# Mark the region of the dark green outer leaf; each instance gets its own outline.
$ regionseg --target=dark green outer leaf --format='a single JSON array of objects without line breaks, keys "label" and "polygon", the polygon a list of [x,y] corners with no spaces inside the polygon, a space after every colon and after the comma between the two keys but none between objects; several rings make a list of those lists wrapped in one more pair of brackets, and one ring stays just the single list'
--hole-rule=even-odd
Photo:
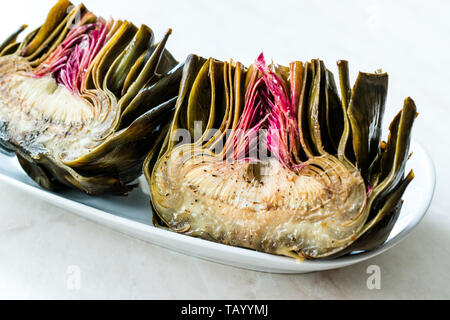
[{"label": "dark green outer leaf", "polygon": [[53,32],[61,26],[64,19],[68,16],[67,12],[69,8],[72,4],[67,0],[60,0],[50,11],[45,22],[42,26],[39,31],[30,43],[28,43],[24,49],[24,55],[28,56],[40,50],[39,48],[43,48],[43,44],[47,41],[51,40]]},{"label": "dark green outer leaf", "polygon": [[352,137],[351,128],[348,116],[348,107],[350,102],[351,96],[350,78],[349,77],[348,62],[344,60],[337,61],[337,63],[339,74],[341,94],[341,102],[343,117],[343,130],[341,138],[339,143],[337,155],[340,160],[348,160],[354,163],[355,159],[353,148],[351,141],[353,140]]},{"label": "dark green outer leaf", "polygon": [[184,65],[185,64],[181,64],[172,71],[163,77],[153,85],[143,88],[130,103],[121,115],[121,122],[119,128],[121,129],[127,126],[139,116],[155,106],[156,106],[168,100],[177,95]]},{"label": "dark green outer leaf", "polygon": [[153,32],[149,27],[142,25],[133,38],[122,53],[117,57],[115,61],[111,66],[106,77],[107,88],[117,96],[121,96],[123,85],[130,70],[142,53],[147,50],[152,46],[154,39]]},{"label": "dark green outer leaf", "polygon": [[324,141],[322,140],[321,127],[323,123],[321,118],[323,115],[325,100],[325,83],[326,71],[322,60],[313,60],[312,63],[314,79],[311,89],[311,93],[308,106],[307,118],[309,130],[309,136],[311,137],[315,155],[321,155],[326,153],[324,146]]},{"label": "dark green outer leaf", "polygon": [[170,139],[172,135],[177,129],[184,128],[188,128],[187,113],[189,98],[192,88],[192,86],[198,74],[207,62],[207,60],[201,57],[194,55],[189,55],[186,60],[183,70],[181,81],[180,83],[178,97],[175,109],[175,113],[169,132],[161,149],[160,156],[168,149],[172,149],[176,142]]},{"label": "dark green outer leaf", "polygon": [[12,45],[16,44],[16,40],[18,36],[21,32],[27,28],[27,25],[22,25],[19,29],[9,36],[0,46],[0,52],[3,52],[4,50]]},{"label": "dark green outer leaf", "polygon": [[381,140],[381,128],[384,111],[387,92],[388,78],[387,74],[375,74],[359,73],[358,77],[352,90],[351,100],[347,111],[352,131],[353,139],[353,148],[355,153],[357,164],[366,182],[368,181],[368,169],[378,153]]},{"label": "dark green outer leaf", "polygon": [[[161,75],[167,74],[169,72],[177,65],[179,64],[179,63],[167,49],[164,49],[155,73]],[[154,46],[158,47],[159,43]],[[184,66],[184,61],[183,64]]]},{"label": "dark green outer leaf", "polygon": [[211,116],[211,107],[213,106],[212,101],[215,97],[214,77],[210,77],[211,67],[214,71],[213,59],[210,58],[200,69],[196,78],[192,85],[188,101],[186,113],[186,129],[188,129],[190,134],[195,140],[201,137],[195,137],[195,122],[202,122],[202,132],[204,132]]},{"label": "dark green outer leaf", "polygon": [[154,77],[160,61],[165,49],[165,46],[170,35],[172,31],[169,29],[166,33],[163,39],[157,46],[155,50],[151,54],[151,56],[144,66],[142,70],[139,75],[130,87],[125,95],[121,99],[119,102],[122,112],[132,100],[145,85]]},{"label": "dark green outer leaf", "polygon": [[130,40],[135,36],[138,30],[133,24],[125,22],[122,28],[123,32],[115,39],[114,38],[114,43],[102,58],[102,59],[97,68],[98,72],[97,78],[99,88],[107,89],[112,92],[108,85],[109,85],[108,76],[108,72],[116,60],[123,52],[128,45]]},{"label": "dark green outer leaf", "polygon": [[343,113],[333,74],[325,68],[323,61],[319,60],[313,60],[309,66],[308,62],[305,67],[304,83],[300,99],[299,110],[299,117],[300,139],[305,153],[308,158],[326,154],[336,154],[343,130],[342,117],[343,119]]},{"label": "dark green outer leaf", "polygon": [[311,140],[309,132],[308,109],[312,88],[314,76],[311,63],[305,63],[303,81],[298,110],[298,114],[299,132],[301,145],[308,159],[314,156],[313,142]]},{"label": "dark green outer leaf", "polygon": [[337,89],[334,78],[333,74],[327,69],[326,76],[326,125],[328,136],[328,140],[330,144],[328,152],[332,154],[337,154],[339,143],[343,133],[344,127],[344,114],[342,110],[342,106]]},{"label": "dark green outer leaf", "polygon": [[36,158],[30,158],[27,153],[22,153],[18,149],[17,155],[23,169],[41,186],[46,189],[57,191],[63,186],[79,189],[89,195],[111,194],[112,195],[125,195],[135,187],[134,185],[124,184],[117,177],[103,175],[99,176],[83,176],[71,168],[60,163],[55,162],[55,160],[45,155],[40,155]]}]

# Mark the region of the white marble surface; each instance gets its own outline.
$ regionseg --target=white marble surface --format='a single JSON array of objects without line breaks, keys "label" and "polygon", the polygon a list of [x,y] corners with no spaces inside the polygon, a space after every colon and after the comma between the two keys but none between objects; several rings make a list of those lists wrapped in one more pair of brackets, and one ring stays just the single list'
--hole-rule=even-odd
[{"label": "white marble surface", "polygon": [[[179,58],[192,52],[221,59],[238,58],[248,65],[262,49],[268,57],[275,57],[277,62],[286,63],[294,59],[303,60],[320,57],[332,71],[336,71],[334,64],[340,58],[349,60],[354,81],[357,70],[370,71],[381,68],[390,74],[387,118],[391,118],[401,106],[404,97],[410,95],[416,100],[420,114],[414,129],[414,137],[426,147],[434,159],[437,171],[437,188],[431,208],[424,219],[405,241],[387,252],[368,261],[343,269],[303,275],[283,275],[254,272],[221,265],[178,254],[128,237],[64,211],[0,183],[0,298],[204,298],[285,299],[344,298],[380,299],[397,298],[450,298],[450,206],[449,202],[450,172],[448,165],[450,135],[448,122],[450,106],[448,73],[450,69],[449,20],[450,2],[446,1],[304,1],[148,1],[103,1],[85,0],[87,7],[98,14],[129,19],[135,23],[149,23],[159,37],[168,26],[175,29],[167,47]],[[37,27],[54,1],[17,1],[2,4],[0,38],[4,38],[22,22]],[[366,285],[368,265],[379,265],[381,272],[381,289],[369,290]],[[68,266],[80,267],[80,289],[72,290],[67,286]]]}]

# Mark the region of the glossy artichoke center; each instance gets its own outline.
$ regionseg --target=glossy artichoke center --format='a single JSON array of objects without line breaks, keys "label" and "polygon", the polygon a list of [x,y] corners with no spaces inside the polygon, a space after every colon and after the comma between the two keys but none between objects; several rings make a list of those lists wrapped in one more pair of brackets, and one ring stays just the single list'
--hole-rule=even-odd
[{"label": "glossy artichoke center", "polygon": [[311,254],[324,252],[340,245],[342,240],[350,236],[362,225],[363,221],[360,214],[365,203],[365,190],[363,181],[358,172],[347,167],[332,156],[319,157],[311,160],[298,172],[288,169],[275,159],[256,165],[245,161],[227,163],[212,153],[200,150],[191,152],[190,146],[180,146],[160,159],[154,172],[155,191],[152,195],[156,209],[167,222],[173,228],[195,235],[206,233],[209,237],[227,243],[239,241],[238,245],[272,252],[285,254],[289,251],[307,250]]},{"label": "glossy artichoke center", "polygon": [[11,97],[18,99],[23,107],[22,111],[29,115],[29,119],[33,121],[40,120],[44,122],[50,121],[68,127],[77,127],[93,119],[93,113],[92,109],[87,102],[77,95],[72,94],[67,88],[57,83],[54,78],[48,75],[41,78],[34,78],[20,73],[11,75],[10,83],[11,89],[10,93]]},{"label": "glossy artichoke center", "polygon": [[69,160],[77,158],[95,145],[95,141],[109,128],[110,124],[99,116],[108,111],[108,103],[102,104],[100,99],[96,107],[86,98],[71,92],[66,86],[59,84],[56,79],[49,74],[41,77],[35,77],[29,70],[29,63],[22,58],[15,56],[0,57],[0,84],[3,89],[0,93],[0,116],[2,128],[2,134],[7,136],[7,140],[23,147],[33,154],[44,152],[53,154],[62,159]]}]

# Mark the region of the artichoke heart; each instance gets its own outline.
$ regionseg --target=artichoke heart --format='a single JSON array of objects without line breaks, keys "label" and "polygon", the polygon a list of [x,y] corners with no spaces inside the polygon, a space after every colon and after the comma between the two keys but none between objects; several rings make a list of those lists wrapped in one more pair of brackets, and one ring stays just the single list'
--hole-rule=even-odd
[{"label": "artichoke heart", "polygon": [[183,68],[165,48],[171,29],[159,43],[155,43],[153,31],[144,24],[139,28],[127,21],[111,19],[107,21],[87,10],[82,4],[74,7],[68,0],[59,0],[49,13],[43,25],[26,36],[23,41],[17,43],[17,35],[26,27],[23,26],[0,46],[0,146],[6,151],[15,153],[25,171],[42,187],[53,190],[61,186],[72,187],[92,195],[107,193],[122,195],[128,193],[134,186],[133,182],[141,175],[143,162],[150,150],[156,151],[161,144],[169,126],[170,115],[173,114]]},{"label": "artichoke heart", "polygon": [[417,112],[413,99],[406,98],[403,108],[391,124],[388,141],[381,141],[381,127],[387,91],[387,73],[360,73],[354,85],[350,88],[347,61],[339,61],[340,94],[332,74],[320,59],[307,62],[294,61],[288,66],[266,65],[262,53],[248,69],[238,62],[223,62],[191,55],[185,63],[173,119],[159,154],[151,152],[144,163],[144,172],[150,187],[155,223],[160,226],[181,233],[222,243],[300,259],[334,257],[360,250],[370,250],[384,242],[392,229],[400,210],[402,194],[413,177],[412,171],[405,175],[405,164],[409,156],[410,133]]}]

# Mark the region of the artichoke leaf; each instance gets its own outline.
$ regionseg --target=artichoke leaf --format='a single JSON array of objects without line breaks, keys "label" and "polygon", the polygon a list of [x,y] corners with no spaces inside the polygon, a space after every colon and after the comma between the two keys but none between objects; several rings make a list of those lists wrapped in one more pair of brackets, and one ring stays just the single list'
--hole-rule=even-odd
[{"label": "artichoke leaf", "polygon": [[201,57],[191,54],[186,59],[179,88],[178,98],[175,109],[175,113],[168,133],[159,154],[161,156],[167,150],[172,150],[177,141],[173,138],[178,129],[188,129],[187,111],[190,94],[193,84],[196,79],[199,72],[204,66],[207,60]]},{"label": "artichoke leaf", "polygon": [[[142,70],[142,69],[150,57],[152,53],[157,45],[155,45],[148,49],[137,59],[135,63],[130,69],[123,84],[122,93],[122,97],[126,93],[131,85],[136,79]],[[159,78],[163,75],[170,73],[178,64],[178,61],[172,56],[168,50],[164,50],[155,73],[157,76],[152,78],[150,82],[144,87],[148,87],[159,81]]]},{"label": "artichoke leaf", "polygon": [[222,77],[219,76],[217,79],[221,83],[223,98],[218,97],[216,100],[223,102],[220,110],[218,111],[222,113],[222,117],[219,113],[216,117],[216,123],[212,126],[219,129],[215,132],[211,132],[210,137],[208,137],[207,141],[203,146],[213,149],[216,153],[223,151],[222,145],[224,137],[231,121],[233,114],[231,114],[233,101],[232,100],[233,96],[232,89],[232,80],[234,72],[234,67],[232,62],[225,62],[222,64]]},{"label": "artichoke leaf", "polygon": [[37,49],[44,47],[45,42],[51,40],[52,36],[50,35],[56,30],[60,29],[61,23],[68,14],[68,10],[72,5],[71,1],[65,0],[59,0],[52,9],[51,9],[45,22],[39,30],[39,31],[33,39],[33,40],[26,44],[22,54],[25,56],[28,56],[39,50]]},{"label": "artichoke leaf", "polygon": [[164,36],[162,41],[160,42],[152,53],[151,56],[144,66],[138,77],[136,79],[130,86],[126,94],[121,98],[120,103],[122,112],[128,105],[140,90],[154,77],[160,61],[165,49],[165,46],[172,31],[173,30],[169,29]]},{"label": "artichoke leaf", "polygon": [[351,90],[348,63],[346,60],[339,60],[337,63],[339,75],[339,79],[341,96],[341,104],[343,116],[343,129],[337,152],[339,159],[343,161],[349,161],[354,162],[355,157],[353,151],[351,126],[348,116],[348,107],[350,102],[351,96]]},{"label": "artichoke leaf", "polygon": [[292,105],[299,105],[300,99],[302,93],[303,83],[303,78],[305,74],[305,68],[303,63],[299,61],[295,61],[290,63],[289,67],[290,69],[289,73],[290,89],[290,97]]},{"label": "artichoke leaf", "polygon": [[121,183],[123,182],[116,177],[103,175],[97,176],[85,176],[80,174],[75,170],[65,165],[52,157],[42,154],[37,157],[30,158],[27,151],[15,150],[20,163],[25,172],[43,188],[54,191],[60,191],[63,186],[78,189],[89,195],[95,196],[103,194],[120,195],[125,195],[135,187],[135,185]]},{"label": "artichoke leaf", "polygon": [[[175,66],[179,64],[179,63],[167,49],[164,49],[155,72],[157,74],[163,75],[171,71]],[[159,45],[159,43],[158,42],[155,46],[156,49]],[[150,84],[154,84],[151,81]]]},{"label": "artichoke leaf", "polygon": [[0,53],[0,57],[3,56],[13,54],[18,51],[19,46],[20,48],[20,43],[18,42],[14,43],[12,43],[4,48]]},{"label": "artichoke leaf", "polygon": [[338,147],[344,130],[344,123],[343,119],[344,115],[340,99],[334,77],[333,73],[327,69],[326,74],[326,88],[325,92],[326,96],[326,126],[328,137],[329,144],[329,148],[328,152],[332,154],[337,154]]},{"label": "artichoke leaf", "polygon": [[338,146],[338,142],[341,138],[342,134],[342,122],[341,118],[342,114],[340,101],[333,75],[325,66],[322,60],[313,60],[305,65],[304,80],[303,86],[301,92],[299,107],[299,119],[300,141],[307,158],[328,154],[336,154]]},{"label": "artichoke leaf", "polygon": [[150,49],[148,49],[140,55],[136,60],[134,64],[130,69],[123,83],[121,95],[123,96],[128,90],[131,84],[135,81],[142,69],[147,60],[150,55]]},{"label": "artichoke leaf", "polygon": [[161,78],[161,80],[149,86],[144,87],[135,97],[126,108],[121,115],[119,129],[127,126],[138,116],[145,113],[150,109],[177,95],[178,93],[178,86],[180,82],[184,65],[183,62]]},{"label": "artichoke leaf", "polygon": [[120,27],[98,55],[99,60],[98,64],[94,63],[92,73],[96,89],[101,89],[108,92],[115,93],[109,88],[108,73],[116,60],[124,51],[129,44],[130,39],[133,39],[138,30],[132,23],[125,21],[122,22]]},{"label": "artichoke leaf", "polygon": [[381,162],[381,175],[379,179],[380,181],[374,188],[373,193],[381,198],[392,191],[400,182],[403,179],[406,163],[410,155],[409,151],[412,127],[415,119],[417,116],[417,110],[414,101],[409,97],[405,99],[402,111],[395,117],[390,126],[390,132],[386,146],[383,150]]},{"label": "artichoke leaf", "polygon": [[324,142],[322,139],[322,135],[321,131],[323,112],[325,100],[325,94],[326,70],[323,61],[317,60],[313,60],[312,66],[314,77],[313,83],[311,89],[311,93],[307,111],[307,116],[309,132],[314,150],[314,155],[322,155],[326,153],[324,146]]},{"label": "artichoke leaf", "polygon": [[230,99],[233,95],[230,91],[230,82],[233,75],[233,68],[232,63],[224,62],[225,63],[214,61],[215,68],[213,72],[217,72],[217,76],[214,76],[214,80],[210,83],[215,86],[214,95],[211,101],[212,105],[210,110],[215,110],[210,115],[211,123],[208,120],[207,129],[218,129],[205,133],[207,134],[200,139],[204,146],[212,149],[216,148],[215,153],[224,149],[220,147],[219,143],[223,143],[221,138],[226,134],[227,124],[229,124],[231,107],[232,102]]},{"label": "artichoke leaf", "polygon": [[[48,35],[36,50],[30,54],[27,53],[25,48],[20,54],[28,59],[33,67],[36,67],[46,60],[49,56],[63,41],[72,28],[81,25],[94,21],[96,17],[90,13],[86,12],[86,8],[81,3],[79,6],[73,7],[61,23]],[[39,36],[38,32],[33,41]],[[39,32],[42,30],[44,26],[39,29]]]},{"label": "artichoke leaf", "polygon": [[33,160],[28,160],[24,157],[17,153],[16,155],[20,165],[27,174],[39,185],[45,189],[55,191],[61,186],[57,180],[50,174],[47,171],[44,167],[39,165]]},{"label": "artichoke leaf", "polygon": [[246,71],[244,65],[237,61],[236,65],[235,70],[233,87],[234,97],[232,97],[233,101],[233,114],[234,116],[232,124],[232,128],[235,128],[237,125],[243,109],[245,100],[245,91],[246,89],[245,84],[245,80],[247,71]]},{"label": "artichoke leaf", "polygon": [[303,150],[308,159],[314,157],[315,152],[313,148],[313,143],[310,137],[308,114],[308,110],[309,104],[312,88],[314,76],[312,68],[312,64],[310,62],[306,62],[304,69],[303,81],[299,104],[298,111],[299,134],[300,138],[300,142]]},{"label": "artichoke leaf", "polygon": [[188,102],[186,113],[187,128],[189,131],[191,137],[196,141],[202,137],[197,135],[196,136],[195,127],[196,123],[201,125],[200,129],[201,135],[208,129],[208,125],[211,126],[214,119],[215,103],[215,95],[216,91],[215,84],[216,76],[214,60],[211,57],[201,68],[192,87]]},{"label": "artichoke leaf", "polygon": [[24,24],[16,31],[12,34],[1,44],[0,45],[0,53],[2,53],[6,50],[10,50],[11,46],[13,45],[17,45],[16,41],[19,34],[23,32],[27,27],[28,26]]},{"label": "artichoke leaf", "polygon": [[[304,85],[304,78],[306,74],[306,69],[304,64],[300,61],[290,62],[290,72],[289,77],[290,81],[290,95],[291,105],[297,106],[297,110],[301,110],[302,106],[300,106],[300,100],[302,96],[302,92]],[[294,155],[296,163],[300,163],[307,160],[308,158],[305,152],[301,146],[301,138],[302,134],[301,130],[301,126],[299,123],[299,141],[297,141],[295,148],[296,151]],[[296,116],[299,117],[299,115]]]},{"label": "artichoke leaf", "polygon": [[154,38],[152,30],[148,26],[142,25],[136,33],[134,37],[123,51],[112,64],[105,77],[106,87],[117,96],[120,96],[122,92],[124,82],[130,70],[142,53],[151,46]]},{"label": "artichoke leaf", "polygon": [[369,74],[360,72],[353,87],[349,106],[347,112],[352,130],[353,146],[357,163],[366,181],[368,181],[368,169],[378,153],[381,140],[381,128],[384,111],[387,92],[388,78],[387,74]]}]

